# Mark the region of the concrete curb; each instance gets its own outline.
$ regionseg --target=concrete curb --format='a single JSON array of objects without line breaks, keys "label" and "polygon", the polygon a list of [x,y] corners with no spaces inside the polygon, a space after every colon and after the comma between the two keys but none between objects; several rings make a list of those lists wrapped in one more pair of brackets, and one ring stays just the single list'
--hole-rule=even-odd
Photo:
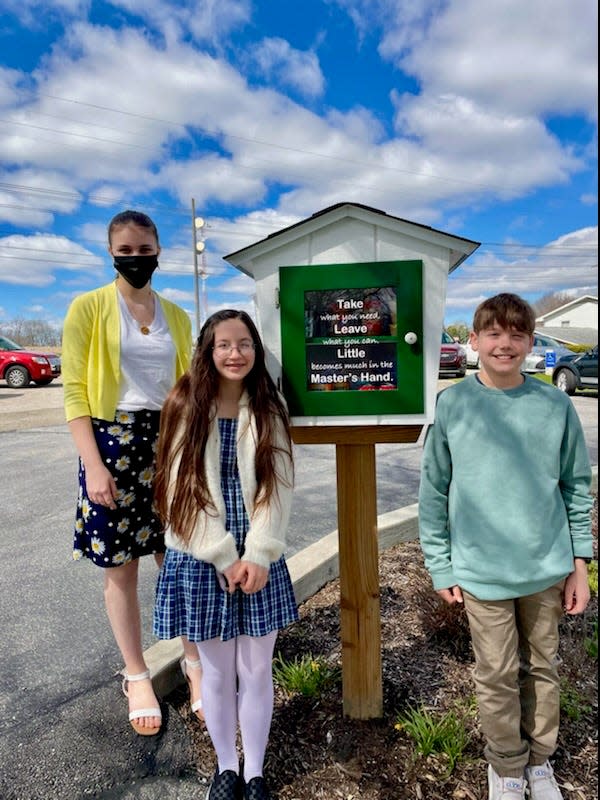
[{"label": "concrete curb", "polygon": [[[289,558],[287,562],[298,604],[303,603],[327,583],[339,576],[338,545],[338,531],[336,530]],[[179,667],[179,661],[183,655],[183,649],[179,639],[159,641],[145,651],[146,663],[151,672],[154,688],[159,696],[163,697],[182,684],[184,680]],[[399,543],[415,540],[418,536],[418,503],[407,506],[378,516],[378,527],[379,549],[383,551]],[[597,465],[592,468],[592,492],[597,494],[598,484],[598,469]]]}]

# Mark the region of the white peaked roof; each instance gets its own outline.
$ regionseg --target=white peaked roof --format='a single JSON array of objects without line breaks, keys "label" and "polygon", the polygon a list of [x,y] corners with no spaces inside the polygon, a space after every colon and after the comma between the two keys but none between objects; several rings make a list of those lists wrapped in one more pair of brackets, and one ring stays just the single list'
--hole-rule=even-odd
[{"label": "white peaked roof", "polygon": [[385,212],[365,205],[348,202],[342,202],[326,208],[301,221],[269,235],[253,244],[224,256],[224,259],[249,276],[254,277],[253,260],[259,259],[275,249],[279,249],[335,223],[343,220],[354,219],[388,229],[415,239],[424,241],[447,248],[449,255],[449,273],[454,270],[479,247],[480,243],[475,241],[449,234],[431,227],[390,215]]},{"label": "white peaked roof", "polygon": [[584,295],[560,306],[545,314],[538,317],[536,322],[545,323],[562,314],[566,311],[588,303],[597,305],[599,299],[595,296],[589,295]]}]

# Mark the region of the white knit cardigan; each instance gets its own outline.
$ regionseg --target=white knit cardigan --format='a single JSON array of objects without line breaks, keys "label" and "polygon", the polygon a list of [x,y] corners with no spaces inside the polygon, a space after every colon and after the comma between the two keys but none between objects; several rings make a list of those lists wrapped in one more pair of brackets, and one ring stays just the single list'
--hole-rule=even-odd
[{"label": "white knit cardigan", "polygon": [[[286,452],[287,444],[283,424],[278,417],[276,427],[275,446],[283,448],[275,453],[276,490],[272,496],[268,506],[262,505],[255,509],[254,505],[257,486],[255,467],[256,444],[258,439],[254,415],[250,411],[248,394],[244,392],[239,404],[237,436],[237,459],[244,503],[250,523],[245,542],[244,560],[267,568],[283,554],[286,543],[286,534],[291,510],[293,472],[292,461]],[[206,509],[199,514],[194,531],[188,544],[184,543],[169,525],[165,531],[165,542],[168,547],[188,553],[198,559],[212,563],[221,573],[239,558],[234,536],[225,529],[226,513],[225,504],[221,488],[220,465],[220,439],[216,415],[211,422],[206,446],[204,462],[208,489],[215,508]],[[174,462],[170,477],[169,492],[170,496],[178,473],[180,460],[179,455]],[[180,428],[175,438],[175,444],[184,431]]]}]

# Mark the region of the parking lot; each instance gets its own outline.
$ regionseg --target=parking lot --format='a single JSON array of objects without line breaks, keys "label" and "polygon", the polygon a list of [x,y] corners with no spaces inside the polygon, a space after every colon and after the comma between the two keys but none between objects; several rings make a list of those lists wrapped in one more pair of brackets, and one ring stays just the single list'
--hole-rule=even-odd
[{"label": "parking lot", "polygon": [[[92,564],[72,561],[70,556],[76,491],[76,452],[62,412],[62,384],[58,381],[48,386],[15,390],[0,384],[0,464],[4,501],[0,506],[1,553],[0,566],[0,609],[4,635],[0,673],[0,762],[10,766],[11,782],[23,790],[12,798],[55,797],[60,800],[83,796],[77,787],[106,784],[106,769],[111,770],[116,785],[145,754],[138,740],[129,736],[126,725],[119,726],[121,710],[116,674],[122,665],[105,617],[102,583]],[[288,539],[290,556],[337,529],[335,449],[333,445],[296,446],[296,485]],[[421,444],[376,446],[378,514],[383,514],[416,502],[420,470]],[[571,398],[583,424],[592,463],[597,464],[597,394]],[[150,558],[141,567],[140,593],[145,647],[154,644],[151,625],[155,571]],[[169,731],[177,730],[177,763],[186,761],[184,725],[173,719]],[[156,742],[156,763],[172,762],[172,737]],[[79,764],[72,762],[74,740],[80,756],[88,766],[85,781]],[[111,745],[116,735],[120,744],[115,752]],[[42,795],[35,794],[40,785],[49,790]]]}]

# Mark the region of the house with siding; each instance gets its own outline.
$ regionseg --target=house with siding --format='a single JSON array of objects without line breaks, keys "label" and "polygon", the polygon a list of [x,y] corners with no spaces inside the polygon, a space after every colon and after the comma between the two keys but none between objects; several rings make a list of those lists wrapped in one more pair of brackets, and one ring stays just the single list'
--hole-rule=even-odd
[{"label": "house with siding", "polygon": [[592,346],[598,344],[598,300],[596,296],[584,295],[565,304],[541,316],[536,319],[536,332],[547,335],[568,346]]}]

